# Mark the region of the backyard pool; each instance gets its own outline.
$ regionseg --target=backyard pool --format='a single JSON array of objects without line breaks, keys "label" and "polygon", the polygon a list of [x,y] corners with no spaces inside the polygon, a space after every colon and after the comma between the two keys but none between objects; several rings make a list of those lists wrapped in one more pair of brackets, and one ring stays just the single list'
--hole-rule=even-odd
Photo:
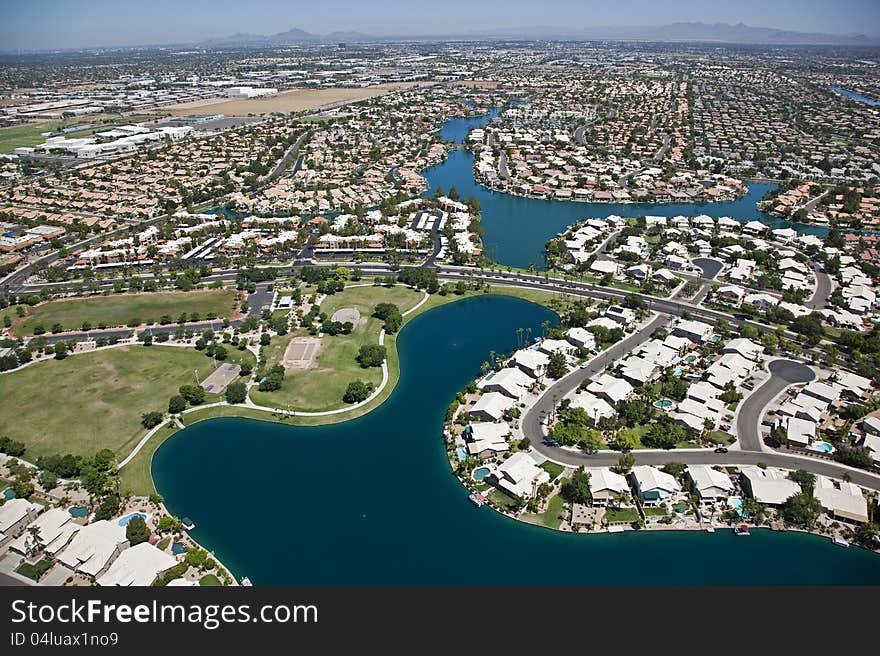
[{"label": "backyard pool", "polygon": [[491,470],[487,467],[480,467],[475,469],[472,473],[472,477],[475,481],[482,482],[489,474]]},{"label": "backyard pool", "polygon": [[80,518],[88,516],[90,510],[86,507],[73,507],[69,509],[69,514],[74,518]]},{"label": "backyard pool", "polygon": [[810,449],[821,453],[830,454],[834,452],[834,447],[829,443],[822,441],[818,441],[809,447]]},{"label": "backyard pool", "polygon": [[10,487],[3,491],[3,496],[6,501],[16,498],[16,494],[14,490]]},{"label": "backyard pool", "polygon": [[676,367],[673,371],[673,376],[679,377],[681,376],[683,372],[683,368],[681,367]]},{"label": "backyard pool", "polygon": [[697,356],[693,354],[689,354],[691,355],[686,356],[683,360],[684,363],[689,364],[693,362],[697,359]]},{"label": "backyard pool", "polygon": [[120,518],[118,522],[119,526],[127,526],[134,517],[139,517],[146,521],[147,515],[143,513],[135,512]]},{"label": "backyard pool", "polygon": [[178,542],[174,542],[171,548],[172,554],[175,556],[186,553],[188,550],[186,546],[182,543]]},{"label": "backyard pool", "polygon": [[673,404],[672,400],[668,399],[661,399],[654,402],[653,406],[662,409],[666,409],[670,408]]},{"label": "backyard pool", "polygon": [[741,497],[728,497],[728,505],[734,509],[737,512],[738,516],[743,517],[743,501]]},{"label": "backyard pool", "polygon": [[461,462],[462,462],[467,459],[467,453],[464,448],[460,447],[456,447],[456,453],[457,459]]}]

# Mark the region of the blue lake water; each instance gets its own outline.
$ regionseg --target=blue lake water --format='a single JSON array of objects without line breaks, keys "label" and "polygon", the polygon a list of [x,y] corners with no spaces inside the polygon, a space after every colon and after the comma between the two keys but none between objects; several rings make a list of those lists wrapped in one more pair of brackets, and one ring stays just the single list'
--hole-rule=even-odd
[{"label": "blue lake water", "polygon": [[880,105],[880,101],[849,90],[837,87],[833,87],[832,90],[853,100],[871,106],[876,106]]},{"label": "blue lake water", "polygon": [[731,532],[651,532],[585,536],[560,533],[516,522],[467,501],[467,492],[451,473],[441,436],[444,411],[457,391],[477,376],[490,350],[501,352],[517,347],[516,328],[529,326],[537,335],[542,322],[556,317],[546,309],[518,299],[490,296],[467,299],[426,312],[406,324],[400,335],[401,380],[391,397],[375,411],[350,422],[322,427],[292,427],[244,419],[218,419],[202,422],[176,434],[156,451],[152,465],[153,478],[171,513],[195,519],[194,538],[218,556],[238,577],[247,576],[256,584],[832,584],[880,584],[880,559],[865,550],[835,548],[829,540],[801,534],[756,531],[748,538],[734,537]]}]

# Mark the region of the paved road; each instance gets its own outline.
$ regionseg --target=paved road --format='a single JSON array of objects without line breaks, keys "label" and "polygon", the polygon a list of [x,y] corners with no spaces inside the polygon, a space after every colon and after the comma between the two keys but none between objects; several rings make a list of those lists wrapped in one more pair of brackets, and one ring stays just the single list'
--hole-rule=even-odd
[{"label": "paved road", "polygon": [[814,262],[812,266],[817,282],[816,290],[812,297],[804,303],[806,307],[817,310],[825,308],[832,292],[832,280],[828,273],[824,271],[819,263]]},{"label": "paved road", "polygon": [[760,436],[760,422],[762,418],[764,408],[786,388],[792,384],[812,381],[816,376],[815,372],[804,363],[792,360],[778,359],[770,362],[768,369],[772,375],[746,398],[739,410],[737,418],[737,434],[741,448],[746,451],[762,451],[763,447]]}]

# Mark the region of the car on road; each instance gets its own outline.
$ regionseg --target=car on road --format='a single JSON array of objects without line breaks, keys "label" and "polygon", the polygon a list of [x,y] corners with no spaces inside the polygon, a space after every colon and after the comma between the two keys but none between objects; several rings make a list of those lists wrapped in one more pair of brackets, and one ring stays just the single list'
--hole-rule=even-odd
[{"label": "car on road", "polygon": [[725,447],[721,446],[714,449],[714,453],[725,454],[729,451],[727,447]]},{"label": "car on road", "polygon": [[580,365],[580,368],[583,369],[588,368],[589,364],[590,364],[588,360]]}]

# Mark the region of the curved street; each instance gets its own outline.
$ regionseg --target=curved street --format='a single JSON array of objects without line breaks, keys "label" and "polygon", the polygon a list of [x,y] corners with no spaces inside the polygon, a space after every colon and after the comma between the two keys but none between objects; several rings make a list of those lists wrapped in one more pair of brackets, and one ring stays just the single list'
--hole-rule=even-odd
[{"label": "curved street", "polygon": [[770,378],[750,394],[742,403],[738,411],[736,428],[740,449],[747,451],[762,451],[763,447],[760,438],[760,423],[764,413],[764,409],[788,386],[797,383],[804,383],[812,381],[816,376],[815,372],[807,365],[798,361],[786,359],[776,359],[769,363],[767,368],[771,374]]}]

